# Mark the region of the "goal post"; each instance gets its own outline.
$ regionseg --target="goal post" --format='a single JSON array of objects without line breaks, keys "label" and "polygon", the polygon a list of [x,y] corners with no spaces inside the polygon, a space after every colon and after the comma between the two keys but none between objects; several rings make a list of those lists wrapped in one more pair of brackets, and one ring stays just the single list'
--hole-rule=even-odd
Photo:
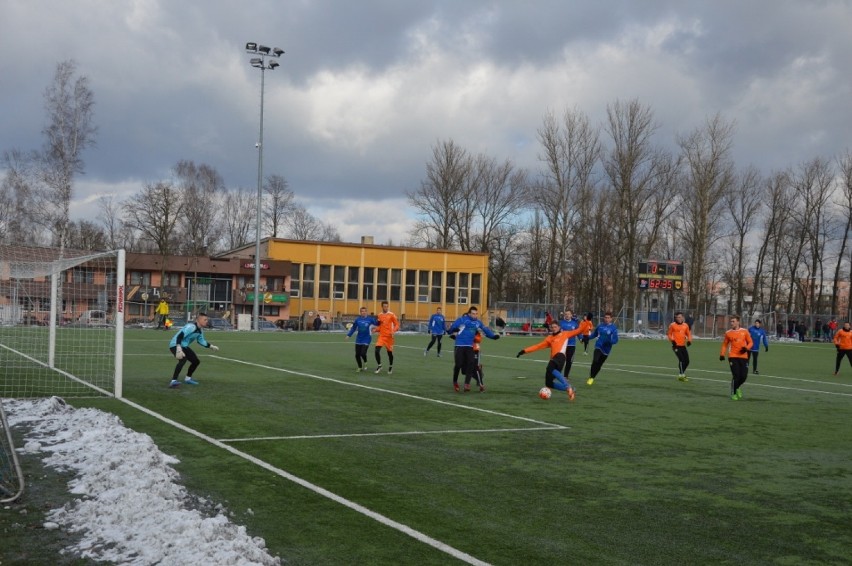
[{"label": "goal post", "polygon": [[122,396],[125,265],[125,251],[90,252],[0,245],[0,364],[3,377],[0,387],[0,397],[43,397]]}]

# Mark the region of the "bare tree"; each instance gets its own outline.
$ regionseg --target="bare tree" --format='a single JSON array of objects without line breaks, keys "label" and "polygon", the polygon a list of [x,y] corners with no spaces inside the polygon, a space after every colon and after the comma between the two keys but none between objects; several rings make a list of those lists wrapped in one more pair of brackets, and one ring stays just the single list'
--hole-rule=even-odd
[{"label": "bare tree", "polygon": [[284,224],[284,219],[291,209],[293,204],[294,194],[288,187],[288,183],[285,178],[279,175],[269,175],[266,180],[263,189],[267,197],[262,204],[263,208],[263,218],[266,225],[267,233],[273,237],[277,237]]},{"label": "bare tree", "polygon": [[124,221],[128,226],[137,231],[145,238],[152,242],[162,259],[161,277],[165,275],[165,267],[166,259],[175,253],[178,244],[175,233],[175,229],[183,213],[184,204],[183,193],[177,190],[171,183],[159,182],[146,185],[140,192],[130,197],[124,204]]},{"label": "bare tree", "polygon": [[688,267],[687,274],[689,298],[689,304],[699,308],[704,300],[712,264],[712,246],[718,241],[723,225],[724,197],[731,189],[734,177],[731,149],[734,126],[717,114],[685,136],[679,136],[678,141],[682,154],[684,167],[682,200],[685,224],[679,233],[687,251]]},{"label": "bare tree", "polygon": [[303,240],[320,241],[323,235],[323,227],[321,222],[311,214],[307,210],[303,205],[296,203],[293,207],[292,211],[285,219],[286,237],[290,239]]},{"label": "bare tree", "polygon": [[462,205],[467,195],[463,192],[471,169],[471,161],[466,151],[451,140],[436,144],[432,149],[432,160],[427,163],[427,178],[416,191],[407,193],[408,202],[423,216],[415,227],[435,234],[425,239],[434,242],[436,248],[452,249],[457,239],[453,228],[459,224],[457,211]]},{"label": "bare tree", "polygon": [[93,222],[85,220],[78,220],[80,221],[70,223],[67,233],[67,248],[82,250],[103,251],[110,249],[108,243],[106,234],[102,228]]},{"label": "bare tree", "polygon": [[[840,207],[845,218],[845,228],[842,232],[841,241],[834,272],[830,310],[832,314],[837,314],[837,300],[842,264],[845,259],[849,241],[849,235],[852,230],[852,151],[848,150],[836,160],[839,171],[839,181],[842,195]],[[849,263],[848,281],[852,281],[852,259]]]},{"label": "bare tree", "polygon": [[0,190],[2,194],[2,214],[5,219],[3,228],[5,241],[23,244],[37,244],[39,240],[39,234],[44,224],[44,219],[40,216],[41,207],[37,202],[35,196],[35,188],[38,184],[35,168],[39,159],[38,152],[26,153],[16,149],[4,152],[3,159],[3,164],[6,171]]},{"label": "bare tree", "polygon": [[[790,188],[790,178],[788,172],[776,172],[765,180],[761,198],[765,211],[763,217],[761,244],[756,254],[752,294],[754,298],[754,304],[759,304],[766,310],[774,310],[777,304],[782,281],[782,259],[787,226],[792,209],[792,198]],[[769,281],[768,291],[765,289],[764,281],[768,275]]]},{"label": "bare tree", "polygon": [[182,191],[183,213],[179,222],[185,237],[182,241],[182,252],[192,255],[204,255],[209,247],[220,238],[221,224],[219,216],[219,196],[224,189],[224,181],[216,169],[206,164],[196,165],[193,161],[180,160],[173,169],[177,188]]},{"label": "bare tree", "polygon": [[654,242],[650,241],[651,235],[657,233],[655,229],[657,221],[651,214],[653,204],[657,202],[654,192],[663,186],[657,182],[659,162],[666,158],[653,143],[653,136],[658,128],[651,109],[636,100],[625,102],[618,101],[607,106],[607,122],[605,128],[612,145],[604,154],[604,168],[614,193],[615,216],[620,220],[613,225],[619,245],[614,250],[616,271],[613,283],[617,300],[634,302],[637,292],[635,283],[640,251],[653,247]]},{"label": "bare tree", "polygon": [[578,200],[581,193],[594,186],[593,171],[600,157],[599,131],[592,127],[589,118],[578,110],[566,110],[560,122],[551,111],[545,115],[542,126],[538,131],[537,136],[544,152],[538,157],[544,166],[540,181],[532,190],[531,198],[540,212],[547,227],[546,250],[546,267],[543,274],[547,279],[548,286],[555,291],[557,296],[562,295],[562,288],[565,281],[565,270],[571,245],[574,241],[572,235],[578,219]]},{"label": "bare tree", "polygon": [[[732,231],[730,239],[731,251],[728,282],[734,292],[734,303],[737,312],[743,312],[746,272],[746,264],[748,253],[746,241],[756,219],[756,214],[761,204],[761,197],[759,190],[762,182],[759,172],[753,167],[745,170],[737,177],[735,184],[725,197],[725,206],[732,223]],[[753,299],[752,308],[757,303]]]},{"label": "bare tree", "polygon": [[101,196],[98,201],[99,212],[98,217],[104,232],[107,245],[109,249],[117,249],[124,246],[120,236],[122,227],[121,208],[115,201],[114,196]]},{"label": "bare tree", "polygon": [[65,243],[69,222],[69,211],[72,198],[74,176],[84,172],[83,151],[94,143],[97,130],[93,123],[94,96],[89,87],[89,79],[85,76],[76,76],[76,64],[72,59],[57,64],[53,82],[45,91],[44,95],[47,124],[43,130],[45,141],[40,157],[40,192],[41,210],[49,229],[53,230],[61,248]]},{"label": "bare tree", "polygon": [[256,222],[256,211],[257,195],[251,191],[238,188],[234,190],[225,191],[222,200],[222,220],[224,224],[223,242],[225,249],[234,249],[253,240],[252,235]]},{"label": "bare tree", "polygon": [[479,229],[475,237],[473,248],[486,253],[497,244],[497,239],[506,231],[501,228],[514,224],[514,220],[528,201],[528,185],[526,172],[517,169],[509,160],[500,163],[483,155],[476,161],[480,172],[478,176],[480,180],[479,195],[475,202],[476,223]]}]

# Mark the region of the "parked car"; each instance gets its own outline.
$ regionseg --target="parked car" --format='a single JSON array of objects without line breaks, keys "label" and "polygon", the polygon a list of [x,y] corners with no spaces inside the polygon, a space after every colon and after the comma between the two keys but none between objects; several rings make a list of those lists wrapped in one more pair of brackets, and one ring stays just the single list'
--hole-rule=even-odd
[{"label": "parked car", "polygon": [[66,326],[73,327],[103,328],[112,326],[105,311],[101,310],[86,310],[77,318]]},{"label": "parked car", "polygon": [[[275,332],[283,330],[280,328],[276,324],[265,319],[258,320],[258,331]],[[252,329],[254,329],[254,323],[252,323]]]},{"label": "parked car", "polygon": [[233,325],[227,319],[221,318],[216,318],[210,317],[208,319],[207,330],[219,330],[221,331],[234,330]]}]

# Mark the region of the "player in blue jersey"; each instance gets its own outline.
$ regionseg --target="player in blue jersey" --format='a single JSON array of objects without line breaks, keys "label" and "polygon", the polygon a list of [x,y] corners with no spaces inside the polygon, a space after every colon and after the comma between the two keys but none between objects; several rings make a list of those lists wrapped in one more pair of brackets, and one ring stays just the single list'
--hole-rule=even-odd
[{"label": "player in blue jersey", "polygon": [[357,331],[355,343],[355,356],[358,367],[357,372],[362,372],[367,370],[367,353],[371,342],[372,334],[372,328],[378,326],[378,320],[373,316],[367,316],[367,310],[364,306],[359,309],[359,315],[353,322],[346,336],[347,341]]},{"label": "player in blue jersey", "polygon": [[608,311],[604,314],[603,321],[594,331],[588,339],[596,339],[594,354],[590,370],[590,376],[587,380],[587,385],[593,385],[595,379],[607,358],[610,355],[612,347],[618,342],[618,333],[617,328],[613,321],[612,313]]},{"label": "player in blue jersey", "polygon": [[217,352],[219,348],[208,342],[204,337],[202,329],[207,327],[208,317],[206,313],[199,311],[195,320],[187,323],[171,340],[168,347],[178,361],[174,370],[169,387],[175,388],[180,385],[179,376],[187,360],[191,363],[184,382],[196,386],[198,383],[193,377],[195,371],[200,364],[199,356],[189,347],[192,343],[197,341],[199,345]]},{"label": "player in blue jersey", "polygon": [[751,336],[753,344],[750,350],[749,355],[753,365],[753,374],[758,375],[758,357],[760,346],[762,341],[766,352],[768,352],[768,339],[766,331],[762,327],[761,319],[756,319],[748,331]]},{"label": "player in blue jersey", "polygon": [[455,340],[455,351],[453,377],[453,386],[455,391],[459,391],[458,376],[462,370],[465,375],[464,391],[468,392],[470,388],[470,381],[476,378],[476,354],[474,350],[474,344],[477,331],[482,332],[486,337],[496,340],[500,337],[478,319],[478,307],[470,307],[467,313],[463,315],[454,322],[447,331],[450,337]]},{"label": "player in blue jersey", "polygon": [[442,342],[442,338],[446,331],[446,324],[445,317],[443,316],[441,307],[437,307],[436,313],[431,316],[428,323],[428,328],[431,335],[431,339],[424,352],[424,356],[426,356],[433,345],[437,342],[437,357],[441,357]]},{"label": "player in blue jersey", "polygon": [[[576,337],[572,336],[567,343],[565,354],[565,362],[564,369],[560,368],[559,369],[563,376],[569,376],[576,348]],[[561,331],[569,331],[578,329],[580,324],[574,315],[572,310],[566,309],[563,314],[563,318],[559,323]]]}]

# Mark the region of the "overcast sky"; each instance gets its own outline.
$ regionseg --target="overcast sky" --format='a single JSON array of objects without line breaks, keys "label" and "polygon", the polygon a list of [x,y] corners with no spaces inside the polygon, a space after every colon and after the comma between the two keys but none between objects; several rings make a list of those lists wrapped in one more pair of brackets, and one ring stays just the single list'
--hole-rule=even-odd
[{"label": "overcast sky", "polygon": [[689,132],[717,112],[736,123],[734,149],[737,166],[754,165],[766,174],[820,156],[830,158],[852,146],[852,0],[597,0],[593,1],[375,0],[0,0],[0,150],[40,148],[44,123],[43,95],[60,60],[75,59],[80,73],[89,77],[96,102],[97,146],[85,152],[86,174],[76,182],[73,218],[94,218],[98,196],[114,194],[122,198],[150,182],[169,179],[169,170],[182,158],[216,167],[228,186],[256,190],[261,72],[251,67],[244,46],[249,40],[286,50],[279,69],[265,74],[264,174],[282,174],[307,210],[337,227],[346,242],[372,234],[378,243],[405,241],[412,216],[404,192],[419,187],[434,144],[450,138],[470,152],[510,160],[534,173],[540,169],[536,133],[547,110],[579,109],[601,124],[609,102],[636,99],[652,108],[659,126],[657,142],[673,148],[676,134]]}]

